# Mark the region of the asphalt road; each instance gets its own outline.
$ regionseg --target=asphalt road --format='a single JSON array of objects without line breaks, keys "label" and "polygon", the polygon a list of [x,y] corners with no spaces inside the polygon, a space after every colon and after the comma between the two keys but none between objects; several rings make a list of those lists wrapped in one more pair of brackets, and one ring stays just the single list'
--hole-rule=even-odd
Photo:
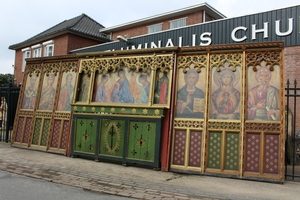
[{"label": "asphalt road", "polygon": [[86,191],[81,188],[73,187],[41,180],[26,177],[10,173],[0,170],[0,200],[16,200],[20,199],[25,200],[69,200],[99,200],[128,200],[133,198],[129,198],[117,196],[94,193]]}]

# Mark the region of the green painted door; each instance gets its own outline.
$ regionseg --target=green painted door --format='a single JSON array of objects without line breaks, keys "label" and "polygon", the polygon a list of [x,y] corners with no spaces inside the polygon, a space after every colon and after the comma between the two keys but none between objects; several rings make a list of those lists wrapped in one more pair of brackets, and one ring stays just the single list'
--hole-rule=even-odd
[{"label": "green painted door", "polygon": [[125,126],[125,122],[126,121],[122,120],[101,119],[101,128],[100,143],[99,154],[113,156],[122,157],[123,155],[124,138]]},{"label": "green painted door", "polygon": [[138,121],[130,121],[129,124],[128,146],[127,149],[127,158],[134,159],[149,161],[153,161],[154,159],[155,148],[156,122]]},{"label": "green painted door", "polygon": [[97,121],[96,119],[86,118],[76,118],[76,125],[75,140],[74,151],[86,152],[89,153],[95,153],[96,145],[97,125]]}]

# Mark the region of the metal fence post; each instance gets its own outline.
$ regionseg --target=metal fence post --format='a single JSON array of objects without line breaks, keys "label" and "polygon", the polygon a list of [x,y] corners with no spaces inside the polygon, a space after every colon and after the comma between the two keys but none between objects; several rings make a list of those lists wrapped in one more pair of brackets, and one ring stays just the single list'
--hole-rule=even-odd
[{"label": "metal fence post", "polygon": [[11,78],[8,85],[7,99],[6,103],[7,101],[7,113],[6,128],[6,133],[5,142],[8,143],[9,139],[9,121],[11,113],[11,100],[10,102],[11,96],[11,89],[13,85],[12,83],[13,79],[14,78]]},{"label": "metal fence post", "polygon": [[288,117],[289,111],[289,89],[290,83],[288,78],[286,85],[287,85],[286,92],[287,92],[286,97],[287,101],[285,102],[287,102],[286,109],[286,133],[285,150],[285,179],[287,179],[287,175],[288,159],[289,154],[288,147],[288,136],[289,138],[288,130],[289,132],[288,125],[289,121]]}]

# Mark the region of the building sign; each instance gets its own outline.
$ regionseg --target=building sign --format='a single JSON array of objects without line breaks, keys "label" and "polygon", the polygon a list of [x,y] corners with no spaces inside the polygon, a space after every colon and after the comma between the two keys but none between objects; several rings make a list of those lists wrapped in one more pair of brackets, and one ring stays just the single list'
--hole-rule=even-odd
[{"label": "building sign", "polygon": [[116,41],[99,45],[76,50],[71,53],[81,53],[101,51],[128,50],[133,49],[142,49],[168,47],[179,46],[177,47],[206,46],[220,44],[250,43],[253,42],[269,42],[284,41],[284,46],[291,46],[300,45],[300,6],[294,6],[277,10],[234,18],[218,20],[200,24],[160,32],[136,37],[130,39],[126,42],[122,42]]}]

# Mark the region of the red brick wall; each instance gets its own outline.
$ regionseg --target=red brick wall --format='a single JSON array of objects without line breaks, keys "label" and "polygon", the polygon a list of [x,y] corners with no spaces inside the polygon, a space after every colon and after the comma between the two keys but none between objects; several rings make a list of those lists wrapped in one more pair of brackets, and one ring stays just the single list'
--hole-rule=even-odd
[{"label": "red brick wall", "polygon": [[103,43],[104,42],[100,42],[92,39],[86,38],[84,38],[80,36],[72,34],[68,34],[68,41],[69,39],[68,48],[68,52],[72,50],[81,48],[95,45]]},{"label": "red brick wall", "polygon": [[[300,69],[299,71],[300,63],[300,46],[296,46],[292,47],[288,47],[284,48],[284,60],[285,74],[285,78],[284,82],[285,84],[289,79],[290,83],[289,87],[292,88],[295,86],[294,83],[295,80],[297,83],[297,87],[300,88]],[[292,112],[296,122],[295,127],[296,125],[296,131],[300,129],[300,106],[297,106],[296,111],[296,116],[294,113],[294,104],[293,97],[290,97],[289,106],[289,108]],[[297,99],[298,105],[300,102],[300,97],[298,97]],[[284,84],[285,88],[288,85]],[[294,93],[290,91],[291,95],[292,94]]]},{"label": "red brick wall", "polygon": [[201,23],[203,22],[203,16],[202,11],[197,12],[191,13],[189,14],[167,19],[168,20],[158,21],[153,23],[145,24],[144,25],[119,31],[116,31],[112,33],[112,40],[116,40],[116,37],[119,35],[133,37],[146,34],[148,33],[148,26],[156,24],[162,23],[162,28],[163,30],[167,30],[170,29],[170,21],[173,20],[182,18],[186,17],[186,25],[191,25]]},{"label": "red brick wall", "polygon": [[214,20],[210,15],[206,14],[205,16],[206,22]]},{"label": "red brick wall", "polygon": [[53,38],[54,42],[54,56],[64,55],[68,54],[68,35],[66,34],[64,35]]},{"label": "red brick wall", "polygon": [[[71,34],[67,34],[56,37],[51,39],[54,41],[54,56],[64,55],[69,54],[69,51],[80,48],[94,45],[98,44],[102,43],[101,42],[87,38],[84,38],[77,35]],[[16,81],[17,84],[22,83],[23,79],[22,64],[23,57],[23,53],[20,49],[16,51],[15,62],[15,67],[14,74]],[[44,42],[51,40],[49,38],[48,40],[42,41],[36,44],[41,44]],[[42,51],[41,55],[44,55],[44,49],[42,45]],[[33,53],[31,50],[31,55],[32,57]],[[27,47],[29,47],[33,46],[34,44],[29,46]]]},{"label": "red brick wall", "polygon": [[284,50],[284,57],[285,75],[285,83],[287,80],[288,79],[293,82],[295,79],[299,84],[300,87],[300,69],[299,71],[300,63],[300,46],[296,46],[292,47],[285,47]]},{"label": "red brick wall", "polygon": [[23,78],[22,67],[23,52],[21,50],[17,50],[16,52],[15,50],[15,62],[14,67],[15,65],[14,70],[14,76],[16,80],[16,84],[22,83]]},{"label": "red brick wall", "polygon": [[203,22],[203,12],[201,11],[199,12],[191,13],[190,16],[188,16],[186,23],[187,25],[191,25],[201,23]]}]

